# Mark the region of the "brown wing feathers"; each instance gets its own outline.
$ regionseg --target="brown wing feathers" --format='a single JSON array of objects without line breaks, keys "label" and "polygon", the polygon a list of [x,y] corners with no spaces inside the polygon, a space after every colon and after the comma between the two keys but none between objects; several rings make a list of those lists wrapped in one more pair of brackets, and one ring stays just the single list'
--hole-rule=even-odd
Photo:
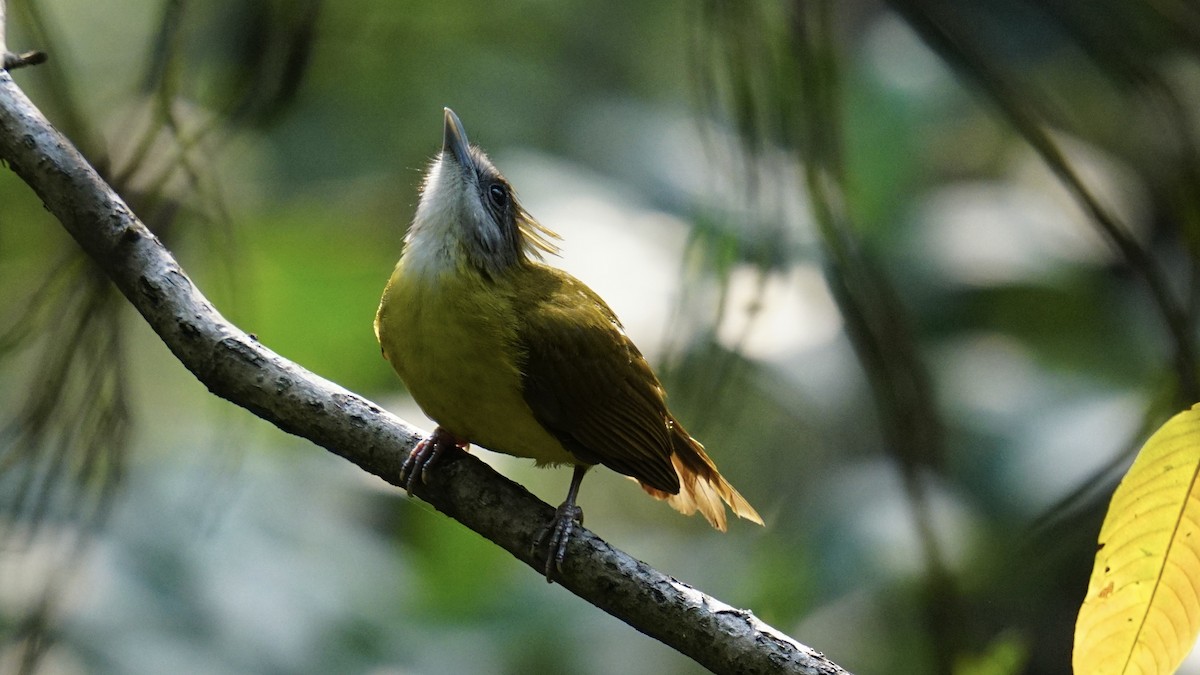
[{"label": "brown wing feathers", "polygon": [[679,491],[679,479],[670,461],[671,438],[662,409],[656,409],[651,399],[637,389],[636,383],[621,376],[621,368],[614,367],[631,356],[613,352],[621,343],[603,346],[606,341],[600,339],[592,348],[564,347],[554,343],[553,330],[539,335],[528,335],[522,341],[527,350],[523,373],[523,395],[538,421],[582,462],[605,465],[621,473],[632,476],[661,490],[673,493]]},{"label": "brown wing feathers", "polygon": [[[721,476],[700,443],[691,438],[667,410],[664,392],[645,359],[624,333],[612,312],[600,298],[573,278],[538,265],[525,270],[538,276],[545,290],[523,316],[528,319],[519,338],[525,350],[523,368],[523,395],[538,421],[582,462],[601,464],[638,480],[646,491],[687,515],[699,510],[714,527],[723,531],[727,525],[724,504],[728,504],[735,514],[761,524],[759,516],[740,494]],[[591,303],[579,304],[577,295],[584,294]]]}]

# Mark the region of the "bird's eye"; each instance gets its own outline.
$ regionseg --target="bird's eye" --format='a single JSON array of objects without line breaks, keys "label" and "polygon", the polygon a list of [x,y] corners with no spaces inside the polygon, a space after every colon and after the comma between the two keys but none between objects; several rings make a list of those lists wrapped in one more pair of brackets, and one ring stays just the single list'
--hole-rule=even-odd
[{"label": "bird's eye", "polygon": [[506,207],[508,200],[508,196],[507,192],[503,186],[497,183],[490,186],[488,192],[491,203],[497,208],[502,209]]}]

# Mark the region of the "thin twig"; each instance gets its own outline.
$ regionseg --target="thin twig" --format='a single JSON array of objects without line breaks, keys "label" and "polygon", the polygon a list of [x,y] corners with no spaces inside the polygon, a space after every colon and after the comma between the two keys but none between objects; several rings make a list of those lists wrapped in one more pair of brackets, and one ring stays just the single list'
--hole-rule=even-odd
[{"label": "thin twig", "polygon": [[6,0],[0,0],[0,55],[2,55],[2,70],[11,70],[27,66],[37,65],[46,61],[48,56],[43,52],[35,50],[19,53],[8,52],[6,40]]},{"label": "thin twig", "polygon": [[3,54],[3,70],[11,70],[23,67],[37,65],[45,62],[48,58],[45,52],[35,50],[23,52],[19,54],[5,51]]}]

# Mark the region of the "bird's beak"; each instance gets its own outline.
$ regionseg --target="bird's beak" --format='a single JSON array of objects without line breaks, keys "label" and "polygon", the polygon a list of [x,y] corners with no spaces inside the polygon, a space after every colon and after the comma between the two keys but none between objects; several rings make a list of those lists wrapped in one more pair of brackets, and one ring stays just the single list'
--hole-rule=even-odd
[{"label": "bird's beak", "polygon": [[443,155],[448,154],[454,158],[460,167],[469,167],[472,163],[469,153],[469,144],[465,130],[459,118],[450,108],[446,107],[444,111],[444,128]]}]

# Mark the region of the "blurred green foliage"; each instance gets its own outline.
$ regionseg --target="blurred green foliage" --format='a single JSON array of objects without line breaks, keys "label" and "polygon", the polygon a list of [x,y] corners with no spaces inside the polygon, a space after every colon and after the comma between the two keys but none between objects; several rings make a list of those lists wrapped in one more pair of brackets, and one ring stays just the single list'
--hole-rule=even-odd
[{"label": "blurred green foliage", "polygon": [[[565,235],[564,265],[606,296],[662,372],[676,412],[768,522],[762,531],[738,522],[723,536],[644,497],[632,482],[597,471],[580,495],[590,528],[654,566],[763,618],[856,672],[1059,673],[1068,669],[1070,639],[1107,494],[1148,427],[1194,397],[1197,290],[1199,15],[1186,3],[858,2],[466,2],[169,1],[160,3],[9,0],[9,45],[48,50],[52,61],[14,74],[21,86],[108,177],[227,316],[277,352],[420,423],[374,340],[370,322],[414,207],[422,169],[440,144],[441,106],[452,105],[543,223]],[[210,397],[120,302],[85,303],[108,289],[20,180],[0,172],[0,543],[0,672],[692,673],[699,667],[567,594],[462,528],[323,452]],[[556,504],[569,475],[490,455],[500,470]],[[1119,228],[1105,234],[1081,193]],[[53,363],[74,363],[64,384],[51,377]],[[1064,171],[1081,178],[1074,195],[1063,184]],[[90,341],[63,340],[73,325]]]}]

